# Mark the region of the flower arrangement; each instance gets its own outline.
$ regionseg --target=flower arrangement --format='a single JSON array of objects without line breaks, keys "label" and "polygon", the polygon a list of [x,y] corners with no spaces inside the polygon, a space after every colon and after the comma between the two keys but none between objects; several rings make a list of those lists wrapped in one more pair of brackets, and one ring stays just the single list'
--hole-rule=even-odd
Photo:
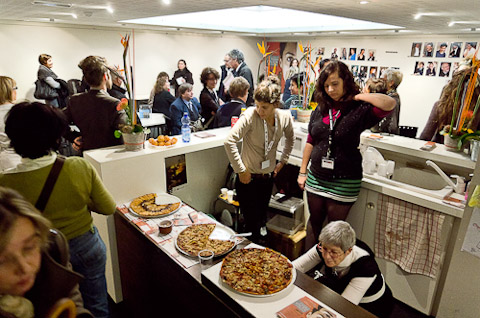
[{"label": "flower arrangement", "polygon": [[269,47],[265,47],[265,43],[263,40],[262,43],[257,43],[257,48],[258,46],[259,51],[262,55],[262,57],[259,63],[259,65],[257,73],[257,82],[259,82],[261,65],[265,62],[264,73],[266,78],[269,75],[276,74],[276,64],[273,65],[273,68],[270,67],[271,59],[270,55],[274,53],[276,51],[267,52],[268,48]]},{"label": "flower arrangement", "polygon": [[474,124],[480,104],[480,95],[478,98],[472,110],[471,103],[473,97],[475,88],[480,84],[478,78],[478,71],[480,67],[480,62],[474,55],[472,62],[473,66],[468,80],[466,77],[466,72],[462,77],[458,85],[454,101],[452,119],[450,125],[445,126],[441,133],[445,139],[451,139],[456,140],[456,149],[460,151],[469,140],[480,140],[480,130],[474,131]]},{"label": "flower arrangement", "polygon": [[[315,90],[315,84],[317,73],[315,69],[322,57],[319,55],[315,61],[312,60],[312,54],[311,56],[312,49],[310,44],[304,47],[300,41],[299,48],[302,53],[302,56],[299,61],[299,66],[301,70],[303,62],[304,66],[305,72],[305,78],[303,84],[303,90],[299,90],[299,100],[302,100],[302,109],[307,110],[314,110],[318,103],[312,102],[312,98]],[[296,86],[300,87],[300,77]]]},{"label": "flower arrangement", "polygon": [[125,77],[119,76],[125,84],[128,98],[124,98],[118,103],[117,107],[117,111],[125,110],[125,112],[127,115],[127,120],[126,124],[120,125],[120,129],[115,131],[115,137],[119,139],[122,135],[122,133],[127,134],[143,132],[144,131],[142,125],[137,123],[136,109],[134,101],[133,95],[129,81],[129,75],[127,66],[126,57],[128,52],[130,36],[126,35],[121,37],[121,42],[124,49],[123,54],[123,58]]}]

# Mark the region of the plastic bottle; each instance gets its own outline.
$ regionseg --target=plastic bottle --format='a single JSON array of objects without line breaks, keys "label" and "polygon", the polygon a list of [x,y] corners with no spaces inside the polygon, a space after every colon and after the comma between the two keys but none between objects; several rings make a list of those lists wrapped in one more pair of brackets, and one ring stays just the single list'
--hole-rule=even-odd
[{"label": "plastic bottle", "polygon": [[191,132],[190,124],[190,120],[189,116],[187,112],[184,112],[184,114],[181,120],[182,126],[181,128],[182,140],[185,144],[186,143],[190,142]]}]

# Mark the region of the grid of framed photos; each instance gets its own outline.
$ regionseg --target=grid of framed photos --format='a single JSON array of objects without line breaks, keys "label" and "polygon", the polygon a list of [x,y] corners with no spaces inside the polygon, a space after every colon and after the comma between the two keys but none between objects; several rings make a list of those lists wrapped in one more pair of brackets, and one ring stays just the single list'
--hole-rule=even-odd
[{"label": "grid of framed photos", "polygon": [[442,42],[412,42],[410,57],[427,58],[424,60],[416,60],[414,65],[413,74],[417,76],[437,77],[449,77],[459,68],[459,62],[450,59],[458,59],[472,57],[475,53],[478,42]]}]

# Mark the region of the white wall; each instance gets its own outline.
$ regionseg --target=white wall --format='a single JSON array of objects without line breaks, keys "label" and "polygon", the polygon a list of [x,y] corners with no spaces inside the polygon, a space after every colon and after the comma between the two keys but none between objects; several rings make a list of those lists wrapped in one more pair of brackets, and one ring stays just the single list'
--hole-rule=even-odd
[{"label": "white wall", "polygon": [[[357,55],[361,48],[365,48],[368,59],[368,49],[376,49],[376,62],[362,61],[344,61],[349,65],[357,65],[399,67],[404,76],[403,81],[398,88],[401,100],[400,125],[419,127],[418,136],[424,127],[434,103],[439,99],[443,87],[451,78],[418,76],[413,75],[416,61],[424,61],[426,66],[428,61],[437,61],[437,75],[440,62],[460,62],[462,58],[436,58],[410,57],[412,42],[449,42],[453,42],[480,41],[479,35],[472,36],[466,35],[448,35],[409,36],[401,35],[395,36],[343,37],[308,38],[298,39],[305,47],[309,42],[315,52],[318,47],[325,47],[325,58],[329,58],[334,47],[338,48],[337,52],[340,56],[340,48],[346,46],[347,50],[352,47],[357,48]],[[450,46],[446,49],[448,54]]]},{"label": "white wall", "polygon": [[[120,40],[122,35],[132,30],[120,29],[110,29],[98,27],[82,27],[42,24],[24,24],[0,24],[0,43],[4,44],[0,53],[0,74],[10,76],[16,80],[19,88],[18,93],[18,99],[26,98],[33,100],[34,83],[37,77],[38,64],[38,56],[42,53],[50,54],[53,58],[54,65],[52,69],[61,78],[65,80],[74,78],[81,79],[83,73],[77,66],[80,60],[89,55],[97,55],[106,57],[109,63],[123,66],[122,56],[123,50]],[[185,59],[188,67],[193,74],[195,96],[198,97],[203,86],[199,79],[201,71],[205,66],[210,66],[220,70],[225,53],[234,48],[238,48],[244,52],[246,61],[256,75],[260,54],[256,46],[256,39],[236,36],[185,34],[135,30],[134,36],[131,40],[132,54],[132,59],[135,63],[135,95],[137,99],[148,98],[155,81],[157,74],[161,71],[165,71],[172,76],[177,67],[177,59]]]},{"label": "white wall", "polygon": [[[121,35],[132,30],[95,27],[42,24],[0,24],[0,43],[5,44],[0,52],[0,74],[13,77],[19,85],[18,98],[33,99],[33,92],[38,66],[38,54],[47,53],[53,56],[54,64],[53,69],[61,79],[81,78],[81,70],[77,67],[78,61],[91,54],[104,56],[113,64],[122,65],[123,48],[120,42]],[[185,59],[195,81],[194,92],[198,97],[202,87],[199,78],[202,69],[207,66],[219,69],[226,52],[233,48],[238,48],[244,52],[247,63],[255,75],[261,57],[255,43],[264,39],[226,35],[211,35],[189,34],[174,32],[169,33],[161,32],[136,30],[131,44],[135,65],[135,97],[139,99],[147,98],[159,71],[166,71],[172,76],[179,58]],[[424,127],[434,103],[439,97],[442,89],[449,79],[438,77],[412,76],[416,60],[459,62],[460,58],[422,58],[410,57],[412,42],[460,42],[473,41],[480,42],[480,37],[465,34],[456,36],[452,35],[397,36],[355,37],[333,37],[296,39],[305,45],[310,42],[313,48],[325,47],[325,54],[328,58],[334,47],[356,47],[358,53],[360,48],[375,49],[377,61],[346,61],[347,64],[375,66],[397,66],[404,73],[404,79],[398,89],[401,99],[400,125],[419,127],[418,135]]]}]

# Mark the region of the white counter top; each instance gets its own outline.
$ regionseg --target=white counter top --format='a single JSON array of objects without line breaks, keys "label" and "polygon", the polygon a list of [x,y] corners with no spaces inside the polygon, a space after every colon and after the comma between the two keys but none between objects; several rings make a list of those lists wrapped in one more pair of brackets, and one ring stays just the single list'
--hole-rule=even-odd
[{"label": "white counter top", "polygon": [[437,143],[435,148],[430,151],[419,150],[427,141],[400,136],[381,136],[381,139],[371,139],[367,137],[372,135],[379,136],[378,134],[373,134],[369,131],[365,131],[361,135],[360,143],[380,149],[383,149],[403,154],[404,155],[409,155],[427,160],[431,160],[437,163],[442,163],[471,169],[475,169],[475,162],[471,161],[469,156],[462,152],[454,152],[446,150],[446,147],[442,144]]},{"label": "white counter top", "polygon": [[206,131],[215,136],[204,138],[200,138],[195,135],[199,133],[191,133],[191,141],[187,143],[182,142],[181,135],[175,136],[179,141],[174,146],[162,147],[155,147],[150,145],[148,141],[145,142],[145,149],[134,152],[125,151],[123,146],[118,146],[91,150],[84,152],[84,157],[90,158],[99,163],[103,163],[112,161],[147,156],[160,153],[164,154],[164,157],[169,157],[217,147],[223,146],[224,141],[230,131],[231,127],[226,127]]}]

